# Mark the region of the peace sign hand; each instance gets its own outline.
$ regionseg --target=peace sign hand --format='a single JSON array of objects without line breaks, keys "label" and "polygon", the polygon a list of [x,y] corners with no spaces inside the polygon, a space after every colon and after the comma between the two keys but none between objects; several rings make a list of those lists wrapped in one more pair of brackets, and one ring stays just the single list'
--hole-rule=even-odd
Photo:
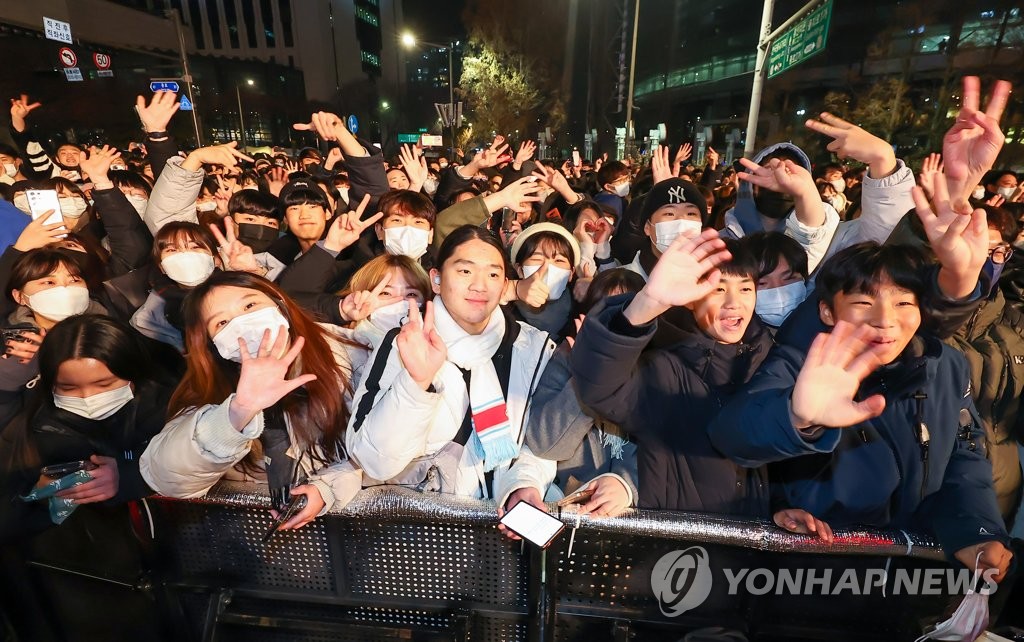
[{"label": "peace sign hand", "polygon": [[16,99],[11,99],[11,107],[10,112],[12,125],[16,131],[23,132],[26,127],[26,119],[32,111],[41,106],[40,102],[29,103],[29,99],[27,94],[21,94],[20,98]]},{"label": "peace sign hand", "polygon": [[1008,102],[1012,84],[1004,80],[997,80],[984,113],[979,111],[980,97],[980,79],[976,76],[966,76],[963,80],[963,95],[962,106],[953,125],[946,133],[943,140],[944,171],[948,181],[948,187],[954,209],[963,215],[970,211],[967,199],[974,187],[979,184],[984,174],[992,168],[1002,148],[1005,138],[999,127],[999,121]]},{"label": "peace sign hand", "polygon": [[811,175],[806,169],[790,160],[771,159],[766,166],[762,166],[742,157],[739,162],[749,171],[738,173],[739,178],[758,186],[774,191],[789,194],[795,197],[818,194]]},{"label": "peace sign hand", "polygon": [[939,273],[939,285],[945,295],[955,299],[966,297],[974,291],[981,270],[988,256],[989,237],[985,210],[980,208],[966,214],[961,214],[954,210],[944,174],[936,174],[934,178],[933,209],[926,197],[925,191],[920,187],[913,188],[912,193],[917,214],[921,221],[932,249],[942,267]]},{"label": "peace sign hand", "polygon": [[239,338],[241,357],[241,371],[235,394],[229,406],[229,417],[233,426],[240,431],[260,412],[274,405],[292,391],[316,379],[316,374],[305,374],[287,380],[289,370],[299,355],[304,344],[304,338],[298,337],[290,349],[286,349],[289,336],[287,327],[279,326],[276,330],[277,335],[272,345],[270,341],[271,329],[265,330],[257,355],[250,354],[244,339]]},{"label": "peace sign hand", "polygon": [[218,248],[222,263],[227,270],[242,271],[264,276],[267,271],[256,261],[252,248],[237,240],[232,224],[225,222],[225,234],[221,233],[219,226],[210,223],[210,229],[218,243]]},{"label": "peace sign hand", "polygon": [[377,309],[402,301],[403,297],[396,295],[381,298],[381,293],[390,285],[391,279],[390,273],[386,278],[381,281],[373,290],[352,292],[340,302],[340,311],[343,317],[350,322],[358,322],[367,318]]},{"label": "peace sign hand", "polygon": [[874,178],[881,178],[893,172],[897,165],[895,155],[890,144],[878,137],[855,125],[829,113],[824,112],[820,114],[820,120],[808,119],[804,125],[810,129],[835,139],[827,145],[827,149],[837,155],[839,159],[852,158],[870,166],[870,175]]},{"label": "peace sign hand", "polygon": [[436,331],[434,325],[433,303],[429,300],[426,304],[426,314],[422,318],[415,300],[409,300],[409,319],[396,337],[396,341],[403,366],[417,385],[424,390],[428,389],[447,358],[447,350],[443,341]]},{"label": "peace sign hand", "polygon": [[813,342],[798,376],[791,398],[790,418],[794,428],[803,429],[818,426],[837,428],[849,427],[880,415],[885,407],[885,398],[879,393],[857,403],[855,398],[862,382],[872,371],[883,364],[879,354],[885,347],[871,342],[878,332],[866,323],[856,327],[850,323],[839,321],[830,333],[819,334]]},{"label": "peace sign hand", "polygon": [[356,210],[348,212],[337,217],[329,229],[324,242],[324,247],[333,252],[339,252],[357,242],[363,231],[377,222],[383,217],[383,212],[379,212],[365,221],[361,220],[364,212],[370,200],[370,195],[366,194],[363,198]]}]

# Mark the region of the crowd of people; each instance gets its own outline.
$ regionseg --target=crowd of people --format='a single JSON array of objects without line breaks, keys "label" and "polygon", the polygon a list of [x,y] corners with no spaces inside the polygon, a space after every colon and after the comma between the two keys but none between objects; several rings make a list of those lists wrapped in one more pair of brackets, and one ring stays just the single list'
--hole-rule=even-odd
[{"label": "crowd of people", "polygon": [[647,165],[626,159],[536,160],[536,145],[498,137],[474,154],[430,157],[407,145],[396,159],[351,134],[335,114],[320,112],[294,128],[317,135],[321,148],[253,154],[229,142],[184,152],[167,130],[180,104],[171,92],[137,99],[144,132],[139,141],[49,148],[30,122],[39,105],[24,95],[10,100],[12,146],[0,145],[0,235],[5,351],[0,361],[0,447],[4,500],[0,505],[0,539],[12,541],[56,526],[81,506],[119,504],[154,494],[200,498],[222,479],[264,482],[278,512],[300,494],[306,505],[280,527],[293,530],[347,504],[363,488],[384,484],[495,501],[499,516],[520,501],[538,506],[584,489],[580,510],[595,516],[616,516],[634,507],[772,519],[779,528],[831,541],[836,526],[869,525],[933,532],[952,560],[1008,573],[1011,533],[1024,532],[1018,401],[1024,385],[1024,278],[1018,176],[995,168],[1004,139],[998,124],[1009,95],[1009,83],[995,82],[983,111],[979,78],[967,77],[957,120],[916,176],[887,141],[830,113],[807,121],[838,160],[816,166],[801,148],[783,141],[729,166],[709,147],[699,168],[690,163],[691,147],[656,147]]}]

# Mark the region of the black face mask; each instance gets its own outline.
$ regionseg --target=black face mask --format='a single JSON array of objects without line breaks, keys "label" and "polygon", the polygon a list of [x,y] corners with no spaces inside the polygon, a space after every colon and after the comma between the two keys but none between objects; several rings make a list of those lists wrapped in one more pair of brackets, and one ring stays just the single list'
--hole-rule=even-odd
[{"label": "black face mask", "polygon": [[239,223],[238,228],[237,239],[248,246],[257,254],[266,251],[278,237],[278,230],[267,226],[249,223]]},{"label": "black face mask", "polygon": [[758,193],[754,196],[754,200],[757,210],[763,215],[769,218],[778,220],[784,218],[792,211],[795,206],[795,199],[790,195],[761,188]]}]

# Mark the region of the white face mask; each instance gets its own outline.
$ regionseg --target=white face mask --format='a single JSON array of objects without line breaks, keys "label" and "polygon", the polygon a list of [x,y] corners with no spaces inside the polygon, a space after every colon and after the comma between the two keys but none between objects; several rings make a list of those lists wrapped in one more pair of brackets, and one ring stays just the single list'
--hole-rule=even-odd
[{"label": "white face mask", "polygon": [[[979,574],[977,564],[971,579],[971,586],[958,607],[948,619],[938,623],[915,641],[936,640],[976,640],[985,630],[989,623],[989,595],[996,586],[991,576],[995,575],[995,571],[990,569],[983,574]],[[984,582],[980,591],[974,590],[980,575]]]},{"label": "white face mask", "polygon": [[978,186],[973,190],[972,197],[976,200],[982,200],[985,195],[985,190],[983,186]]},{"label": "white face mask", "polygon": [[782,286],[768,289],[758,289],[756,295],[755,313],[767,324],[779,328],[789,315],[807,296],[806,286],[802,280]]},{"label": "white face mask", "polygon": [[28,306],[33,312],[47,319],[58,322],[70,317],[84,313],[89,305],[89,290],[83,286],[60,286],[47,289],[31,295],[26,295]]},{"label": "white face mask", "polygon": [[830,198],[829,202],[837,212],[841,213],[847,207],[847,202],[845,198],[841,195],[837,195],[837,196]]},{"label": "white face mask", "polygon": [[392,329],[403,325],[408,316],[409,310],[409,305],[407,301],[403,300],[382,307],[375,310],[370,314],[369,319],[371,324],[381,331],[386,333]]},{"label": "white face mask", "polygon": [[437,178],[430,177],[425,180],[423,185],[423,189],[426,194],[433,196],[436,192],[438,188],[439,182]]},{"label": "white face mask", "polygon": [[27,214],[31,214],[31,209],[28,202],[27,196],[23,194],[20,194],[14,197],[13,202],[16,208]]},{"label": "white face mask", "polygon": [[615,186],[614,193],[618,196],[624,198],[629,194],[631,187],[631,183],[627,181],[628,182]]},{"label": "white face mask", "polygon": [[148,203],[148,198],[136,195],[125,195],[128,201],[138,213],[141,218],[144,214]]},{"label": "white face mask", "polygon": [[87,209],[87,205],[84,199],[77,197],[59,197],[59,203],[62,216],[68,218],[78,218],[82,216]]},{"label": "white face mask", "polygon": [[173,280],[181,285],[188,287],[193,287],[203,282],[214,272],[214,260],[211,255],[201,252],[179,252],[162,259],[161,264],[165,273]]},{"label": "white face mask", "polygon": [[999,187],[997,190],[998,194],[1002,196],[1004,199],[1009,200],[1013,195],[1016,190],[1016,187]]},{"label": "white face mask", "polygon": [[403,255],[417,260],[426,252],[429,245],[429,231],[411,226],[402,226],[384,229],[384,243],[387,253],[393,255]]},{"label": "white face mask", "polygon": [[834,187],[835,191],[841,194],[845,191],[846,187],[846,183],[844,179],[840,178],[829,182]]},{"label": "white face mask", "polygon": [[127,384],[122,387],[86,397],[62,396],[54,394],[54,406],[88,419],[97,420],[103,420],[113,415],[122,408],[134,398],[131,386]]},{"label": "white face mask", "polygon": [[241,363],[241,355],[238,339],[243,339],[250,355],[256,355],[263,339],[264,332],[270,329],[270,345],[273,345],[281,326],[290,329],[290,324],[275,304],[267,307],[236,317],[226,324],[213,338],[213,342],[220,355],[225,359]]},{"label": "white face mask", "polygon": [[675,219],[673,220],[660,222],[655,224],[655,244],[659,251],[665,252],[674,240],[681,235],[692,237],[699,235],[702,230],[702,222],[686,219]]},{"label": "white face mask", "polygon": [[16,164],[12,163],[3,163],[4,172],[8,177],[13,178],[17,175],[18,171]]},{"label": "white face mask", "polygon": [[[545,282],[549,288],[548,300],[553,301],[559,299],[564,292],[571,276],[571,271],[549,263],[545,278]],[[522,267],[524,278],[528,278],[537,272],[541,266],[537,265]]]},{"label": "white face mask", "polygon": [[216,210],[217,206],[216,202],[211,200],[212,201],[201,202],[203,203],[197,203],[196,207],[197,211],[202,212],[211,212]]},{"label": "white face mask", "polygon": [[346,203],[349,202],[349,187],[339,187],[338,190],[341,199],[345,201]]}]

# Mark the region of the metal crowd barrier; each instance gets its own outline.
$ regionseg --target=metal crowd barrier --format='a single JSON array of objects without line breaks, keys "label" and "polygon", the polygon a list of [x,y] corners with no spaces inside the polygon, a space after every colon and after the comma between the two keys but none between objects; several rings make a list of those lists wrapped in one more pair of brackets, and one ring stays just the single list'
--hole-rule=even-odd
[{"label": "metal crowd barrier", "polygon": [[[910,533],[875,530],[836,531],[835,543],[828,547],[809,537],[787,534],[768,522],[640,510],[614,520],[581,518],[574,536],[569,529],[546,551],[507,540],[496,529],[495,504],[390,487],[365,490],[343,511],[333,512],[297,531],[280,532],[266,545],[261,540],[270,523],[265,487],[223,482],[200,500],[150,499],[155,535],[159,598],[174,640],[319,641],[428,640],[518,641],[679,640],[695,629],[717,626],[741,631],[750,640],[910,640],[958,600],[947,595],[894,595],[892,585],[863,595],[784,595],[745,588],[730,596],[726,570],[757,570],[843,574],[847,570],[893,574],[947,568],[940,550],[932,540]],[[677,617],[666,617],[651,585],[652,569],[664,554],[694,546],[706,549],[714,581],[703,604]],[[575,515],[562,518],[575,526]]]}]

